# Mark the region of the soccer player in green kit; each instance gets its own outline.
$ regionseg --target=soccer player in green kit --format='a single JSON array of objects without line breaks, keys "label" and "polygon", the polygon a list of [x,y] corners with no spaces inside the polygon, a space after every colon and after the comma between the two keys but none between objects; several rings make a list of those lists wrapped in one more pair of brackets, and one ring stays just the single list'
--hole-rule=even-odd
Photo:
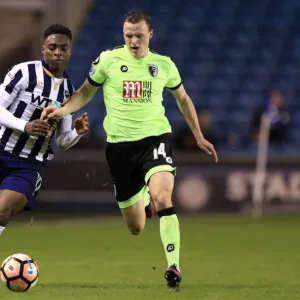
[{"label": "soccer player in green kit", "polygon": [[133,12],[126,13],[123,29],[125,45],[102,52],[98,58],[93,62],[87,79],[81,87],[62,108],[49,107],[44,110],[42,118],[60,118],[83,107],[92,99],[98,89],[102,84],[104,91],[104,101],[107,113],[104,122],[104,126],[107,136],[106,158],[109,165],[114,184],[115,194],[124,219],[132,234],[137,235],[144,229],[146,217],[151,217],[156,211],[160,219],[160,234],[166,255],[168,267],[165,273],[166,284],[171,288],[178,288],[182,278],[179,266],[180,234],[178,218],[173,207],[171,198],[174,184],[175,168],[172,157],[171,140],[171,127],[165,115],[165,110],[162,104],[162,95],[164,88],[168,89],[175,98],[183,115],[194,135],[200,148],[218,160],[216,152],[213,145],[205,139],[200,129],[194,106],[183,86],[180,75],[175,65],[169,57],[157,54],[149,50],[149,42],[153,35],[151,18],[143,12]]}]

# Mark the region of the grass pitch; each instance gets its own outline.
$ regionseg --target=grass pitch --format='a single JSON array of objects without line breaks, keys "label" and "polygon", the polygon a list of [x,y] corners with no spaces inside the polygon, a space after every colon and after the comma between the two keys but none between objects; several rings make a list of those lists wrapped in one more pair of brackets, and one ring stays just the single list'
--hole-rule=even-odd
[{"label": "grass pitch", "polygon": [[0,238],[0,257],[1,261],[11,254],[21,252],[33,256],[40,268],[40,277],[37,286],[31,291],[19,294],[8,291],[5,286],[0,286],[0,299],[11,300],[54,300],[84,299],[91,300],[129,300],[188,299],[223,300],[292,300],[300,298],[300,217],[266,217],[261,220],[255,220],[245,217],[180,217],[182,238],[181,249],[181,266],[183,280],[179,293],[167,289],[163,277],[166,266],[164,253],[159,234],[159,221],[157,217],[147,223],[145,231],[139,236],[131,236],[123,224],[121,218],[104,218],[85,220],[76,220],[47,222],[38,220],[31,226],[24,223],[12,223]]}]

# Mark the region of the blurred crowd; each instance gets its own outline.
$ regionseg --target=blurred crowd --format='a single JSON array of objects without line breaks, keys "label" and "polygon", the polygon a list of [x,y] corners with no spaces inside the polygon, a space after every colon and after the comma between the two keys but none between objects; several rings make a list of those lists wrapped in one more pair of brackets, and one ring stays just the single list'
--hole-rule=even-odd
[{"label": "blurred crowd", "polygon": [[[278,146],[283,145],[287,142],[290,124],[290,116],[284,104],[284,98],[281,92],[275,89],[271,91],[267,99],[262,99],[262,105],[256,108],[250,120],[248,120],[249,127],[246,134],[239,134],[233,129],[224,133],[224,130],[221,130],[221,125],[215,120],[213,111],[207,108],[204,108],[197,110],[198,119],[202,132],[207,139],[214,144],[217,149],[221,145],[228,145],[233,147],[237,147],[240,145],[245,145],[256,144],[258,141],[258,136],[261,123],[261,118],[264,113],[270,118],[271,122],[269,141],[271,145]],[[198,150],[198,147],[192,133],[187,124],[184,121],[173,133],[173,145],[175,150],[182,151],[187,150],[189,151]],[[90,131],[82,137],[82,138],[75,148],[89,149],[87,148],[97,149],[105,148],[105,137],[100,137],[95,134],[95,132],[100,132],[91,126]],[[102,126],[100,122],[97,126]]]}]

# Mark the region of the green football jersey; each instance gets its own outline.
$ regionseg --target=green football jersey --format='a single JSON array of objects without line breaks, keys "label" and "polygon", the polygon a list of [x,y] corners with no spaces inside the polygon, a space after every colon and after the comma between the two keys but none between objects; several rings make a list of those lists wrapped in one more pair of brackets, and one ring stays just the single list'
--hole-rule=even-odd
[{"label": "green football jersey", "polygon": [[136,58],[130,54],[128,49],[125,45],[102,53],[93,63],[90,70],[88,79],[91,84],[98,86],[103,85],[104,101],[107,114],[104,120],[104,126],[107,136],[107,141],[112,143],[141,140],[146,137],[159,135],[171,132],[171,127],[165,115],[165,109],[162,103],[163,99],[163,91],[165,87],[171,89],[177,89],[181,84],[181,79],[177,68],[169,57],[160,55],[149,51],[148,55],[143,58]]}]

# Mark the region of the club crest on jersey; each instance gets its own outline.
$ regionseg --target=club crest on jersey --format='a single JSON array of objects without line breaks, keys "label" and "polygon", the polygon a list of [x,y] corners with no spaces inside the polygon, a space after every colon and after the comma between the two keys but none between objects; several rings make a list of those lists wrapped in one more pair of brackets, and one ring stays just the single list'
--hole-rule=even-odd
[{"label": "club crest on jersey", "polygon": [[152,77],[156,77],[158,74],[158,66],[154,64],[148,64],[148,70],[150,74]]}]

